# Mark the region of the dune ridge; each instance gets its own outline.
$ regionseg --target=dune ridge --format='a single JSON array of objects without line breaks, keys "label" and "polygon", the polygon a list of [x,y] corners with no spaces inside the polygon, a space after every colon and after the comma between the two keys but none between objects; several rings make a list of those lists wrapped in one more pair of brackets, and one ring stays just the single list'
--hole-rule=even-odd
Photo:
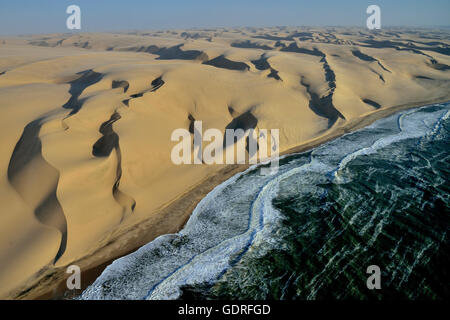
[{"label": "dune ridge", "polygon": [[2,212],[0,220],[0,297],[27,299],[42,297],[60,297],[64,292],[65,268],[71,264],[78,264],[83,271],[83,287],[111,260],[132,251],[160,235],[178,231],[201,198],[216,185],[236,173],[245,169],[247,165],[176,165],[171,162],[171,133],[178,128],[189,130],[192,141],[197,133],[193,122],[202,121],[203,131],[216,127],[224,133],[226,129],[279,129],[281,153],[304,150],[399,110],[425,104],[450,100],[450,33],[444,30],[392,29],[373,32],[349,28],[310,28],[276,27],[272,28],[251,28],[151,31],[123,33],[85,33],[41,35],[2,38],[0,48],[0,98],[2,133],[0,164],[4,173],[0,181]]},{"label": "dune ridge", "polygon": [[[67,222],[62,208],[56,196],[56,190],[59,178],[59,174],[58,170],[48,163],[42,155],[42,142],[39,137],[39,132],[45,120],[45,116],[27,124],[12,154],[8,168],[8,180],[11,185],[28,205],[35,209],[34,212],[36,218],[43,224],[57,229],[61,234],[61,240],[58,251],[53,260],[54,264],[62,256],[66,248],[67,240]],[[39,195],[38,191],[42,186],[43,180],[49,184],[46,189],[50,192]]]}]

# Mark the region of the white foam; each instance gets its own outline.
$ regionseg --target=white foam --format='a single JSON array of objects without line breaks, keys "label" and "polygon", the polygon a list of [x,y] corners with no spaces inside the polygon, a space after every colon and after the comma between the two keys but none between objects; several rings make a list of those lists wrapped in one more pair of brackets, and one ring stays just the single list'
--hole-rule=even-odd
[{"label": "white foam", "polygon": [[[114,261],[90,287],[83,292],[82,299],[174,299],[180,296],[182,286],[214,281],[230,267],[231,260],[244,254],[248,247],[268,248],[280,245],[276,234],[280,220],[280,213],[273,207],[272,202],[279,192],[280,182],[298,174],[304,188],[317,182],[311,173],[324,177],[333,172],[335,178],[339,178],[339,173],[353,160],[362,155],[370,154],[393,143],[406,139],[421,137],[436,129],[438,115],[441,115],[440,120],[449,118],[450,110],[443,115],[438,112],[422,112],[420,108],[399,114],[375,123],[357,133],[351,133],[317,148],[311,153],[310,161],[305,163],[304,157],[295,158],[282,165],[277,173],[271,176],[259,176],[252,171],[259,169],[257,164],[229,179],[212,190],[196,207],[186,225],[180,233],[161,236],[133,253]],[[398,119],[400,133],[389,134],[389,130],[372,136],[376,129]],[[239,200],[249,198],[245,205],[251,205],[251,210],[243,210]],[[249,226],[241,232],[242,225],[234,232],[233,228],[244,222]],[[279,160],[293,156],[285,155]]]}]

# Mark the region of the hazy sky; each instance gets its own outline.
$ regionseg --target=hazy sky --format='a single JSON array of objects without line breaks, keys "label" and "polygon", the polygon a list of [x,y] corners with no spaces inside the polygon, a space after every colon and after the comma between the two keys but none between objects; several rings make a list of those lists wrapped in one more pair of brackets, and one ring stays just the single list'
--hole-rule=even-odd
[{"label": "hazy sky", "polygon": [[376,4],[381,7],[382,19],[382,26],[450,26],[450,0],[376,0],[372,1],[358,0],[215,0],[73,0],[0,0],[0,34],[17,34],[66,32],[66,9],[71,3],[81,7],[82,20],[82,32],[131,30],[142,29],[164,29],[243,26],[302,26],[306,25],[319,26],[365,26],[367,5]]}]

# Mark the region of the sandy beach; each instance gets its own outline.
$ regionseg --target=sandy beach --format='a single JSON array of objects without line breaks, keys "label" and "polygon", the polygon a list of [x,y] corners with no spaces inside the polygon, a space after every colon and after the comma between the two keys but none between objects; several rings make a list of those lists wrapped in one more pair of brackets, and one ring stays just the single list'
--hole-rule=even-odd
[{"label": "sandy beach", "polygon": [[0,94],[2,139],[0,196],[2,216],[0,222],[0,297],[8,299],[60,298],[65,294],[66,267],[74,263],[82,268],[83,288],[90,284],[112,260],[131,252],[161,235],[179,231],[201,199],[216,186],[244,169],[249,165],[175,165],[170,158],[172,148],[171,133],[180,127],[190,131],[194,120],[202,120],[204,128],[217,128],[222,131],[233,123],[245,128],[252,125],[259,129],[280,129],[280,154],[304,151],[401,110],[450,100],[450,34],[444,31],[403,29],[383,30],[375,33],[353,28],[286,28],[280,27],[161,31],[157,32],[56,34],[0,38]]}]

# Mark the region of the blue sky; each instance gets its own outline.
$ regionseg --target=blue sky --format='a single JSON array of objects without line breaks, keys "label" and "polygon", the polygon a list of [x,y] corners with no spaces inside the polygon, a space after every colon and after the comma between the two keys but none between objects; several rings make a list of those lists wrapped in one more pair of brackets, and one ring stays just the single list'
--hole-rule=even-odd
[{"label": "blue sky", "polygon": [[317,26],[365,26],[367,6],[371,4],[380,5],[382,14],[382,26],[450,26],[450,0],[376,0],[372,1],[356,0],[228,0],[221,1],[211,0],[70,0],[0,0],[0,34],[20,34],[66,32],[67,5],[76,4],[82,8],[82,32],[107,31],[143,30],[243,26],[302,26],[306,25]]}]

